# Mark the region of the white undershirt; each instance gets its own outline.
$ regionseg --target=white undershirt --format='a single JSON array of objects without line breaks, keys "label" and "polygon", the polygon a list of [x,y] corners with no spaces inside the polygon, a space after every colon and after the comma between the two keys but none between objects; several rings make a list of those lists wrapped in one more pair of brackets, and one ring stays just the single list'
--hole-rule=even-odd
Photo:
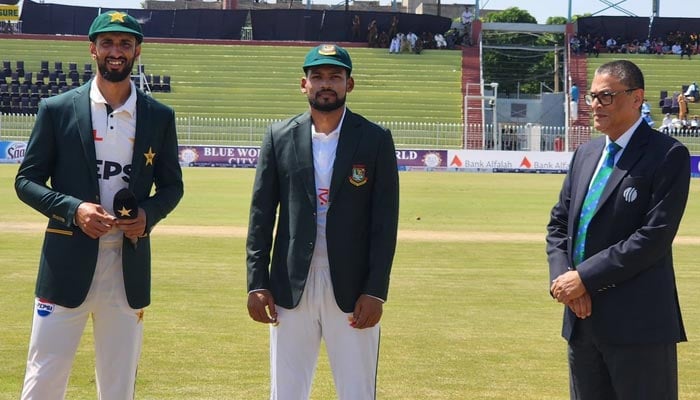
[{"label": "white undershirt", "polygon": [[330,206],[329,198],[331,181],[338,142],[343,119],[345,115],[345,110],[337,127],[328,133],[317,132],[314,124],[312,123],[311,134],[312,132],[312,146],[317,209],[316,220],[316,237],[314,250],[311,261],[311,268],[318,267],[328,268],[329,264],[326,237],[326,229],[327,213]]},{"label": "white undershirt", "polygon": [[[113,203],[114,196],[120,189],[128,187],[130,178],[136,125],[136,86],[131,81],[131,94],[123,105],[107,114],[107,102],[97,86],[96,81],[92,80],[90,91],[90,102],[93,134],[97,164],[98,181],[101,206],[114,216]],[[114,226],[111,231],[100,238],[100,243],[122,242],[122,233]]]}]

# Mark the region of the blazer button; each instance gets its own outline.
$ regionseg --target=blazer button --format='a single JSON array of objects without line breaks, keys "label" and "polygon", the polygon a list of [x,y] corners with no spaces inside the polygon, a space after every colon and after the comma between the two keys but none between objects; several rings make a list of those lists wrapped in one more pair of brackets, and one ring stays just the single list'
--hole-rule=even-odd
[{"label": "blazer button", "polygon": [[309,242],[308,245],[309,248],[313,248],[314,244],[313,242]]}]

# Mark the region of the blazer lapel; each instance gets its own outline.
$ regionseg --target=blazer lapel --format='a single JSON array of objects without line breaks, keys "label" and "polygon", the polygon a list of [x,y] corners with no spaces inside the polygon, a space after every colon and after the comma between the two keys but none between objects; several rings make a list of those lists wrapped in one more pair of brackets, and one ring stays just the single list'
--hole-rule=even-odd
[{"label": "blazer lapel", "polygon": [[303,173],[299,174],[304,183],[308,199],[315,208],[316,204],[316,190],[313,163],[313,156],[311,134],[311,120],[310,113],[306,112],[296,120],[297,124],[291,128],[291,133],[295,158],[295,164],[293,170],[298,171],[308,169],[311,173]]},{"label": "blazer lapel", "polygon": [[641,157],[643,153],[643,148],[647,145],[649,132],[649,128],[643,121],[632,136],[622,155],[615,166],[604,188],[597,206],[596,213],[609,197],[610,197],[627,173],[636,163]]},{"label": "blazer lapel", "polygon": [[148,159],[146,154],[152,154],[152,149],[148,148],[151,141],[150,136],[151,131],[149,118],[147,117],[150,113],[150,102],[142,92],[137,91],[136,116],[135,138],[132,159],[132,169],[130,177],[129,188],[134,191],[137,179],[140,175],[141,169],[145,166]]},{"label": "blazer lapel", "polygon": [[342,181],[348,178],[352,165],[352,159],[361,140],[363,133],[360,120],[348,109],[346,109],[345,118],[342,125],[334,163],[329,198],[331,205],[334,198],[339,189],[342,185]]},{"label": "blazer lapel", "polygon": [[91,180],[94,184],[93,192],[99,193],[97,170],[96,166],[97,164],[93,130],[91,118],[91,108],[89,95],[90,91],[90,83],[87,83],[77,90],[75,95],[72,100],[73,102],[73,110],[77,120],[77,127],[85,158],[88,165],[88,172],[91,176]]}]

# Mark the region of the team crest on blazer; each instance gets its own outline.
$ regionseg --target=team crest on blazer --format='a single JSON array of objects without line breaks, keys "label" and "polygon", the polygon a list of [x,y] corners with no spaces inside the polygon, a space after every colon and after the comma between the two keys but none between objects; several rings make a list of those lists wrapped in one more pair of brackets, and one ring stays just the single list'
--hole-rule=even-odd
[{"label": "team crest on blazer", "polygon": [[368,179],[366,175],[366,166],[362,164],[353,165],[351,177],[350,175],[349,179],[350,183],[358,187],[363,185],[367,183]]}]

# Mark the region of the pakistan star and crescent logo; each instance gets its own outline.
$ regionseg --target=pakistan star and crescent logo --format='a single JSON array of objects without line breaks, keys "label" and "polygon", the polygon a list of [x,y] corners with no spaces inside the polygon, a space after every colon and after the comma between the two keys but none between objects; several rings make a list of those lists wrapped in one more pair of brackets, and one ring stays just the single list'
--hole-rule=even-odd
[{"label": "pakistan star and crescent logo", "polygon": [[110,23],[114,22],[118,22],[125,23],[124,18],[126,15],[126,14],[119,12],[115,12],[111,14],[109,14],[111,18]]},{"label": "pakistan star and crescent logo", "polygon": [[151,147],[150,146],[147,153],[144,153],[145,159],[146,157],[145,165],[153,165],[154,158],[156,155],[157,154],[153,152]]}]

